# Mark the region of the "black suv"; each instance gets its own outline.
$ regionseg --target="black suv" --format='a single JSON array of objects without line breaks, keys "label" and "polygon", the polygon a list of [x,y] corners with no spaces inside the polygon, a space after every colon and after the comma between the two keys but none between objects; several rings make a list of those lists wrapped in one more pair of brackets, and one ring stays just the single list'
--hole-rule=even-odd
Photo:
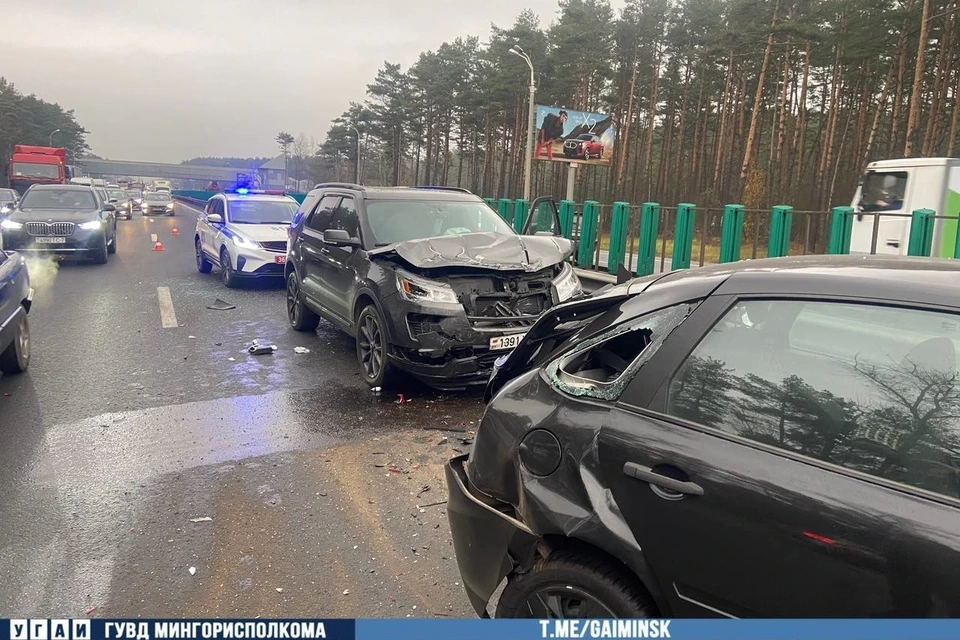
[{"label": "black suv", "polygon": [[371,386],[381,386],[393,367],[404,370],[439,389],[455,389],[486,382],[495,359],[512,349],[545,309],[581,294],[581,286],[568,260],[573,243],[560,236],[555,202],[544,198],[533,203],[522,237],[478,197],[464,190],[447,188],[364,187],[350,184],[323,184],[310,191],[292,221],[285,271],[288,315],[293,329],[313,332],[322,316],[357,338],[357,354],[362,378]]},{"label": "black suv", "polygon": [[32,185],[11,213],[0,222],[3,248],[24,253],[33,253],[84,258],[91,258],[95,263],[106,264],[109,255],[117,252],[117,234],[116,207],[101,196],[103,190],[80,185]]},{"label": "black suv", "polygon": [[746,261],[638,279],[558,307],[543,316],[492,377],[489,400],[469,457],[455,458],[447,467],[449,522],[468,597],[481,615],[505,576],[496,612],[503,617],[960,617],[960,301],[960,260],[834,256]]}]

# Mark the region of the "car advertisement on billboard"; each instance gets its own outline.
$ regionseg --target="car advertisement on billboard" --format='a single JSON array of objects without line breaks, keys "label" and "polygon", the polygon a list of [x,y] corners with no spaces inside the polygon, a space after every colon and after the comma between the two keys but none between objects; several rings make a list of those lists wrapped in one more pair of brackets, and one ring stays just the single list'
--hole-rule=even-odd
[{"label": "car advertisement on billboard", "polygon": [[553,107],[537,105],[535,159],[562,162],[574,162],[593,165],[609,165],[613,156],[616,137],[616,128],[611,116],[602,114],[579,111],[562,107]]}]

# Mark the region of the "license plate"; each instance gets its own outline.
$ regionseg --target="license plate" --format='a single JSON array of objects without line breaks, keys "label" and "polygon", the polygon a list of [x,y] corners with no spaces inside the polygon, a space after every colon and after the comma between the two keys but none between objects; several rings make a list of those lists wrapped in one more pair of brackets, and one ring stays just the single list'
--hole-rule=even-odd
[{"label": "license plate", "polygon": [[286,260],[286,256],[284,255],[277,255],[279,256],[275,256],[275,263],[278,264],[285,264]]},{"label": "license plate", "polygon": [[35,237],[35,242],[39,244],[62,244],[66,243],[66,237]]},{"label": "license plate", "polygon": [[492,350],[497,350],[512,349],[517,347],[525,334],[512,334],[508,335],[495,337],[490,339],[489,348]]}]

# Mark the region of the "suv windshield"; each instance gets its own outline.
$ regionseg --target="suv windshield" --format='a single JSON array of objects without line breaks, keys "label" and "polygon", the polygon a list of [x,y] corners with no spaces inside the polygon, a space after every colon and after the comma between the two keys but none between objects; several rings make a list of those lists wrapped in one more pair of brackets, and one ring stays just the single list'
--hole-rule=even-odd
[{"label": "suv windshield", "polygon": [[32,189],[26,193],[21,202],[21,209],[26,211],[34,209],[81,209],[92,210],[97,208],[96,202],[92,193],[88,191],[77,189]]},{"label": "suv windshield", "polygon": [[290,224],[298,205],[294,202],[274,201],[265,200],[261,201],[253,200],[241,201],[235,200],[229,202],[229,222],[239,224]]},{"label": "suv windshield", "polygon": [[879,211],[895,211],[902,208],[907,184],[907,172],[868,172],[863,179],[859,206],[861,210],[870,212]]},{"label": "suv windshield", "polygon": [[455,235],[478,232],[492,232],[513,235],[515,230],[483,202],[453,201],[367,200],[366,205],[367,217],[376,245],[386,245],[406,241],[446,235]]}]

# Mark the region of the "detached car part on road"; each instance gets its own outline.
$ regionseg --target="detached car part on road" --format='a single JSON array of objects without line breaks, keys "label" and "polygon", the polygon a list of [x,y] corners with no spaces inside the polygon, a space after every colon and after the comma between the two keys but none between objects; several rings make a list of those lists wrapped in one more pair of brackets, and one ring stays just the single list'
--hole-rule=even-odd
[{"label": "detached car part on road", "polygon": [[79,185],[34,185],[27,190],[13,211],[0,221],[3,248],[20,252],[67,257],[88,258],[99,264],[106,264],[109,255],[117,252],[117,233],[116,208],[100,195],[103,190]]},{"label": "detached car part on road", "polygon": [[638,279],[548,311],[491,377],[486,408],[471,453],[447,464],[448,516],[467,595],[481,616],[498,585],[507,578],[496,612],[502,617],[960,617],[960,345],[960,261],[836,256],[747,261]]},{"label": "detached car part on road", "polygon": [[0,371],[4,374],[17,374],[27,370],[30,360],[30,330],[27,316],[31,308],[33,293],[30,284],[26,263],[22,256],[14,252],[7,252],[0,248]]},{"label": "detached car part on road", "polygon": [[327,184],[310,191],[292,225],[286,270],[288,315],[293,329],[313,332],[322,316],[356,338],[361,378],[372,387],[382,386],[393,368],[403,370],[439,389],[455,389],[486,382],[495,359],[516,345],[542,312],[556,304],[581,294],[581,286],[568,260],[573,243],[560,236],[556,204],[544,198],[533,203],[523,236],[518,234],[478,197],[463,190],[442,188],[371,188],[348,184]]}]

